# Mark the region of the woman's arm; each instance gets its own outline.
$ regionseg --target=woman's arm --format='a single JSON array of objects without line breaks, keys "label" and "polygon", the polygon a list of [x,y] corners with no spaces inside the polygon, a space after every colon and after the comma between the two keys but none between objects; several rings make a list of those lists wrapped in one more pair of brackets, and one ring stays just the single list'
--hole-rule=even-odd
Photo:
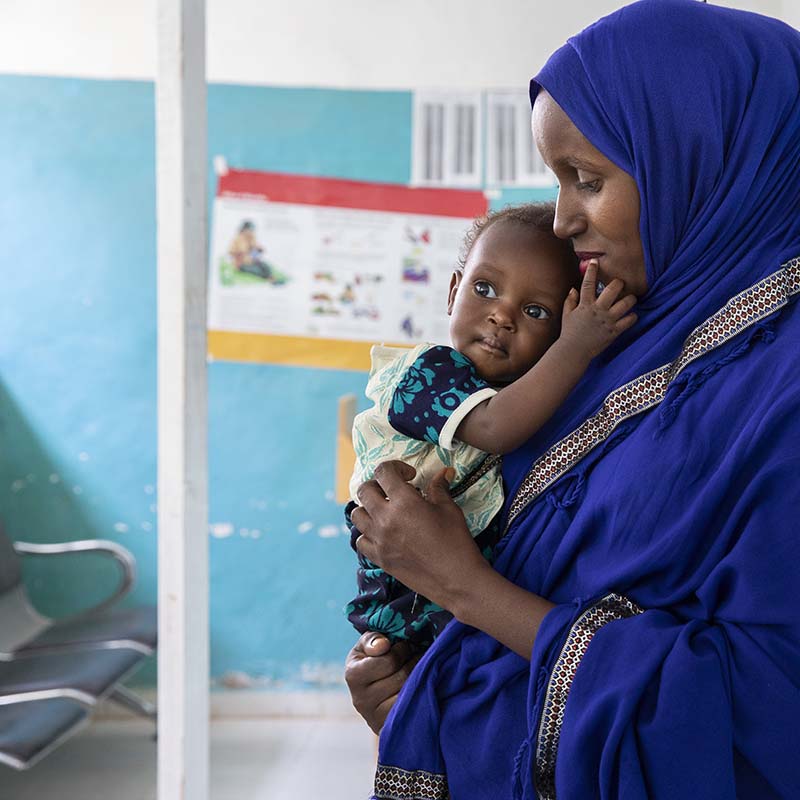
[{"label": "woman's arm", "polygon": [[544,599],[517,586],[495,572],[482,556],[469,533],[462,512],[449,495],[446,469],[436,476],[423,496],[407,482],[414,477],[415,469],[401,462],[393,461],[379,464],[374,479],[362,485],[358,492],[358,498],[362,505],[352,512],[353,521],[363,535],[355,543],[360,552],[406,585],[450,611],[458,620],[483,631],[526,659],[530,659],[534,640],[540,624],[553,605]]}]

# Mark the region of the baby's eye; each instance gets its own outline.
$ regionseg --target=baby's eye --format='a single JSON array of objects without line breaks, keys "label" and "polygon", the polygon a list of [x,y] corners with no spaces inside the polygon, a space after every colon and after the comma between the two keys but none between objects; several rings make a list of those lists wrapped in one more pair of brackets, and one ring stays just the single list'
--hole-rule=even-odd
[{"label": "baby's eye", "polygon": [[497,297],[494,287],[489,282],[480,280],[474,283],[474,291],[479,295],[486,298],[493,299]]},{"label": "baby's eye", "polygon": [[542,306],[534,304],[526,305],[523,310],[526,315],[533,319],[542,320],[551,318],[550,312]]}]

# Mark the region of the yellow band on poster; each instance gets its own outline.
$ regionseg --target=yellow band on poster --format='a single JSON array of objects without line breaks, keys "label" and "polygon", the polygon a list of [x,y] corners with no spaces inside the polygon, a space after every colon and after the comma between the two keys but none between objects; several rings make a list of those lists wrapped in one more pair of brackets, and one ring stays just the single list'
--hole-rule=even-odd
[{"label": "yellow band on poster", "polygon": [[315,368],[369,371],[371,342],[304,337],[283,336],[211,330],[208,334],[208,354],[217,360],[288,365]]}]

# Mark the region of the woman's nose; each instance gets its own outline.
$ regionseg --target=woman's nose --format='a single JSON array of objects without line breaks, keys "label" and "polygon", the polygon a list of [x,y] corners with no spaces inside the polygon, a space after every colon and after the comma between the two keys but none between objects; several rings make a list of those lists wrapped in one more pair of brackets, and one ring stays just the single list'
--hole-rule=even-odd
[{"label": "woman's nose", "polygon": [[560,188],[557,199],[553,229],[556,236],[563,239],[573,238],[583,232],[586,227],[585,217],[571,195]]}]

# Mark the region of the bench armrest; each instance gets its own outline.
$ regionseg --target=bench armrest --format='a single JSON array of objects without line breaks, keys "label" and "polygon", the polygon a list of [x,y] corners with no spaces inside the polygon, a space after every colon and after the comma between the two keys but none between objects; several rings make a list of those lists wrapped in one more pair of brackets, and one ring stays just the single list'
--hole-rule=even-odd
[{"label": "bench armrest", "polygon": [[131,552],[118,543],[108,540],[94,539],[45,544],[17,541],[13,543],[14,550],[21,555],[49,556],[90,552],[97,552],[113,557],[120,569],[120,582],[114,591],[105,599],[95,605],[62,619],[77,619],[97,613],[110,607],[116,603],[128,593],[134,584],[136,575],[136,562]]}]

